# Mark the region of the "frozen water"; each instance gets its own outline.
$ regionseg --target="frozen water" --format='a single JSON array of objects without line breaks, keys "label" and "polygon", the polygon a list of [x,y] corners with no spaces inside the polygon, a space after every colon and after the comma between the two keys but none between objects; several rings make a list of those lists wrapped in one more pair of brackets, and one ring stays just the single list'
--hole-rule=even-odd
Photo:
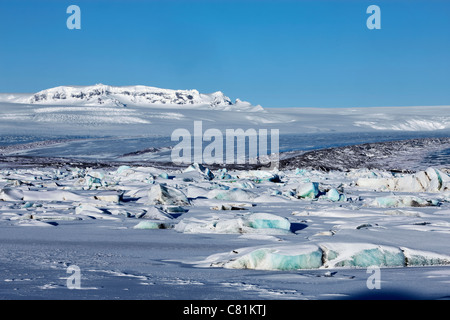
[{"label": "frozen water", "polygon": [[214,198],[219,200],[230,201],[251,201],[257,197],[257,195],[252,192],[245,189],[237,188],[233,188],[228,190],[217,189],[210,191],[207,195],[208,198]]},{"label": "frozen water", "polygon": [[384,197],[379,197],[375,198],[375,199],[371,205],[378,207],[384,208],[393,207],[417,207],[432,206],[436,206],[440,203],[436,200],[427,200],[419,197],[413,196],[388,196]]},{"label": "frozen water", "polygon": [[306,182],[308,183],[303,183],[298,186],[296,190],[296,196],[300,198],[308,198],[313,199],[319,196],[319,184],[316,182]]},{"label": "frozen water", "polygon": [[399,177],[381,178],[373,177],[375,178],[361,178],[357,180],[358,186],[380,190],[386,190],[408,192],[446,192],[450,191],[450,177],[442,171],[435,168],[429,168],[424,171],[420,171],[414,174],[407,174]]},{"label": "frozen water", "polygon": [[154,184],[148,192],[148,201],[153,204],[176,205],[190,205],[189,201],[185,194],[181,191],[171,187],[166,186],[159,184]]},{"label": "frozen water", "polygon": [[245,217],[247,224],[251,227],[257,229],[264,229],[268,228],[277,229],[290,230],[291,226],[290,222],[285,218],[273,214],[263,213],[254,213]]}]

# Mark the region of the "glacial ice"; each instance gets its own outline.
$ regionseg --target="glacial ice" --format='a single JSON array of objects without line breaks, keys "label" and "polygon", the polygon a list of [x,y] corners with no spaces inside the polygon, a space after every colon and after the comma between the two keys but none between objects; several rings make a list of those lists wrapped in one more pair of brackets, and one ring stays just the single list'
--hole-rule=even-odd
[{"label": "glacial ice", "polygon": [[168,229],[172,227],[172,225],[168,223],[158,221],[154,221],[144,220],[146,221],[141,221],[136,225],[132,228],[135,229]]},{"label": "glacial ice", "polygon": [[95,199],[107,202],[118,203],[119,203],[122,196],[122,194],[117,193],[119,192],[111,191],[104,191],[99,193],[94,196]]},{"label": "glacial ice", "polygon": [[290,234],[291,223],[285,218],[273,214],[263,213],[253,213],[234,218],[230,216],[224,217],[216,217],[212,219],[206,220],[189,218],[183,219],[174,227],[176,231],[187,233],[215,233],[219,234],[226,233],[254,233],[272,235]]},{"label": "glacial ice", "polygon": [[405,259],[402,251],[398,248],[388,246],[365,243],[326,243],[320,245],[324,253],[324,267],[363,267],[365,268],[370,266],[387,267],[398,267],[405,266]]},{"label": "glacial ice", "polygon": [[273,214],[265,213],[253,213],[244,218],[249,227],[256,229],[263,229],[267,228],[276,229],[290,230],[291,224],[287,219]]},{"label": "glacial ice", "polygon": [[138,216],[138,218],[143,219],[159,220],[163,220],[172,219],[172,216],[169,215],[160,209],[153,206],[152,206],[148,208],[147,208],[144,213]]},{"label": "glacial ice", "polygon": [[206,260],[211,262],[211,266],[220,266],[225,268],[236,269],[276,270],[286,270],[313,269],[321,267],[322,263],[322,252],[320,248],[314,245],[292,245],[288,246],[274,246],[254,248],[247,248],[235,250],[231,253],[219,255],[213,255]]},{"label": "glacial ice", "polygon": [[399,177],[381,178],[360,178],[356,181],[356,185],[365,188],[371,188],[377,190],[384,190],[408,192],[446,192],[450,191],[450,177],[441,170],[433,168],[428,168],[427,170],[418,172],[414,174],[410,174]]},{"label": "glacial ice", "polygon": [[257,183],[267,181],[276,183],[281,182],[281,179],[278,171],[253,170],[249,170],[247,171],[242,171],[237,174],[237,178],[240,179],[248,179]]},{"label": "glacial ice", "polygon": [[319,193],[319,184],[316,182],[305,182],[307,183],[303,183],[299,184],[296,190],[296,196],[299,198],[306,198],[313,199],[318,197]]},{"label": "glacial ice", "polygon": [[184,193],[180,190],[160,184],[154,184],[148,192],[148,201],[152,204],[175,205],[190,205],[190,202]]},{"label": "glacial ice", "polygon": [[392,195],[394,196],[376,197],[371,204],[372,206],[377,207],[385,208],[394,207],[415,207],[436,206],[440,203],[436,200],[427,200],[419,197],[413,196],[396,196]]},{"label": "glacial ice", "polygon": [[326,198],[329,200],[334,202],[339,201],[346,201],[347,199],[346,195],[338,192],[340,191],[336,190],[338,189],[332,188],[326,193]]},{"label": "glacial ice", "polygon": [[[193,165],[190,169],[167,171],[155,168],[122,166],[117,169],[98,169],[38,170],[30,172],[23,170],[0,171],[0,210],[0,221],[27,226],[52,226],[44,221],[57,221],[88,220],[82,222],[110,224],[109,218],[116,220],[119,227],[125,224],[132,229],[163,229],[174,228],[176,232],[189,233],[185,238],[192,239],[194,233],[207,234],[208,239],[251,243],[251,247],[211,256],[204,261],[213,266],[269,270],[291,270],[317,268],[364,268],[374,265],[382,267],[401,267],[439,265],[450,265],[450,258],[446,255],[445,240],[448,235],[448,176],[446,171],[431,168],[412,174],[393,174],[388,171],[363,170],[346,172],[323,172],[311,170],[261,171],[228,171],[223,169],[212,172],[203,167]],[[428,243],[420,243],[428,234],[430,239]],[[403,248],[407,244],[422,250]],[[318,201],[299,201],[298,198]],[[375,190],[389,191],[381,194]],[[60,223],[58,228],[64,227],[64,223]],[[284,182],[273,183],[278,179]]]},{"label": "glacial ice", "polygon": [[430,252],[369,243],[339,243],[334,243],[271,245],[236,249],[231,252],[214,254],[201,261],[197,262],[197,266],[207,266],[242,269],[273,270],[290,270],[328,268],[367,268],[372,266],[385,267],[397,267],[443,265],[450,265],[450,256]]},{"label": "glacial ice", "polygon": [[193,163],[182,172],[190,172],[195,171],[200,173],[204,178],[208,180],[212,180],[214,179],[214,175],[210,170],[210,169],[205,167],[202,165],[197,163]]},{"label": "glacial ice", "polygon": [[450,256],[429,252],[419,250],[415,250],[407,248],[401,248],[405,256],[405,261],[408,266],[421,266],[444,265],[450,265]]},{"label": "glacial ice", "polygon": [[99,187],[105,187],[109,184],[108,183],[105,179],[105,173],[101,171],[90,171],[90,172],[86,174],[84,178],[85,182],[85,189],[89,190],[101,188]]},{"label": "glacial ice", "polygon": [[229,201],[251,201],[257,197],[258,196],[254,193],[244,189],[238,188],[234,188],[227,190],[217,189],[211,190],[207,195],[208,198],[212,199],[212,198],[220,200]]}]

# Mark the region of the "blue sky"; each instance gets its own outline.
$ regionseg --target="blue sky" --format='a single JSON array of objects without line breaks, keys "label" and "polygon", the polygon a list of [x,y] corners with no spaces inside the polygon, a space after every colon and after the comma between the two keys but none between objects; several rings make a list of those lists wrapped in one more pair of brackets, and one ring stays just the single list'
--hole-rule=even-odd
[{"label": "blue sky", "polygon": [[[331,1],[197,0],[187,1],[101,0],[83,1],[79,0],[27,1],[0,1],[0,92],[33,92],[60,85],[91,85],[97,83],[113,85],[145,85],[175,89],[195,89],[207,93],[220,90],[233,99],[238,98],[267,107],[355,107],[380,106],[450,105],[450,1],[376,0]],[[66,28],[67,8],[71,3],[81,7],[81,30],[70,30]],[[381,30],[370,30],[366,27],[367,7],[373,3],[381,8]]]}]

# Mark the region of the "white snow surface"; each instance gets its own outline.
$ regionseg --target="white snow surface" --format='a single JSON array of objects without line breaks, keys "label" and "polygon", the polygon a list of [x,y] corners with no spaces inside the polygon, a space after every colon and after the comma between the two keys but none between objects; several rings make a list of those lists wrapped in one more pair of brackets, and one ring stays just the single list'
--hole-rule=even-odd
[{"label": "white snow surface", "polygon": [[[65,293],[67,297],[96,298],[114,296],[137,298],[212,298],[327,299],[334,294],[350,298],[367,291],[365,269],[376,266],[381,268],[382,288],[386,290],[413,289],[427,297],[444,298],[448,292],[450,257],[450,194],[448,189],[396,191],[358,186],[357,182],[362,176],[382,180],[395,175],[387,171],[361,169],[344,172],[335,171],[295,170],[269,172],[237,170],[228,170],[229,176],[223,176],[221,170],[211,170],[210,178],[205,179],[205,168],[194,165],[181,170],[163,170],[151,167],[124,166],[108,169],[67,167],[63,168],[25,168],[0,170],[0,269],[5,270],[0,279],[6,286],[0,293],[3,298],[17,297],[15,288],[20,288],[21,295],[51,298],[66,291],[64,279],[68,265],[74,264],[80,267],[83,275],[82,287],[97,289]],[[434,205],[420,206],[413,202],[406,208],[374,206],[375,199],[393,197],[421,197]],[[317,184],[318,194],[313,197],[303,197],[296,192],[306,179]],[[342,197],[331,199],[328,190],[337,190]],[[400,179],[411,179],[415,174],[394,174]],[[443,182],[450,177],[445,171],[439,171]],[[189,284],[189,294],[178,288]],[[31,280],[19,282],[25,272]],[[127,281],[118,279],[116,274],[127,275]],[[404,281],[411,281],[407,289],[403,287]],[[45,278],[39,277],[38,272],[48,274]],[[413,280],[421,276],[420,285]],[[266,179],[278,175],[279,180]],[[298,279],[287,282],[282,279]],[[125,294],[123,287],[129,288]]]}]

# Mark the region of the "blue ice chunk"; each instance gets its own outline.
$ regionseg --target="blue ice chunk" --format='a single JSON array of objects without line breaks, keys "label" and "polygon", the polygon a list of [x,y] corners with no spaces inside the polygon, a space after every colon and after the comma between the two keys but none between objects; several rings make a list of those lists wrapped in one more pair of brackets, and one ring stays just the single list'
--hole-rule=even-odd
[{"label": "blue ice chunk", "polygon": [[120,174],[125,171],[131,168],[130,167],[130,166],[123,165],[121,166],[117,169],[117,173]]},{"label": "blue ice chunk", "polygon": [[255,213],[248,216],[246,220],[249,226],[255,229],[262,229],[266,228],[277,229],[290,230],[291,224],[286,218],[278,216],[273,214],[263,213]]},{"label": "blue ice chunk", "polygon": [[341,200],[341,195],[334,187],[327,192],[327,198],[332,201],[337,201]]},{"label": "blue ice chunk", "polygon": [[316,198],[319,194],[319,184],[316,182],[306,182],[308,183],[303,183],[298,186],[296,190],[297,191],[296,195],[300,198],[308,198],[312,199]]},{"label": "blue ice chunk", "polygon": [[161,172],[163,173],[159,174],[159,177],[165,179],[169,179],[169,175],[165,172]]},{"label": "blue ice chunk", "polygon": [[261,248],[244,255],[233,261],[228,262],[225,267],[229,268],[248,269],[271,270],[282,270],[286,271],[290,270],[309,269],[313,269],[321,267],[322,263],[322,251],[316,247],[306,248],[308,249],[297,250],[293,249],[292,252],[268,248]]}]

